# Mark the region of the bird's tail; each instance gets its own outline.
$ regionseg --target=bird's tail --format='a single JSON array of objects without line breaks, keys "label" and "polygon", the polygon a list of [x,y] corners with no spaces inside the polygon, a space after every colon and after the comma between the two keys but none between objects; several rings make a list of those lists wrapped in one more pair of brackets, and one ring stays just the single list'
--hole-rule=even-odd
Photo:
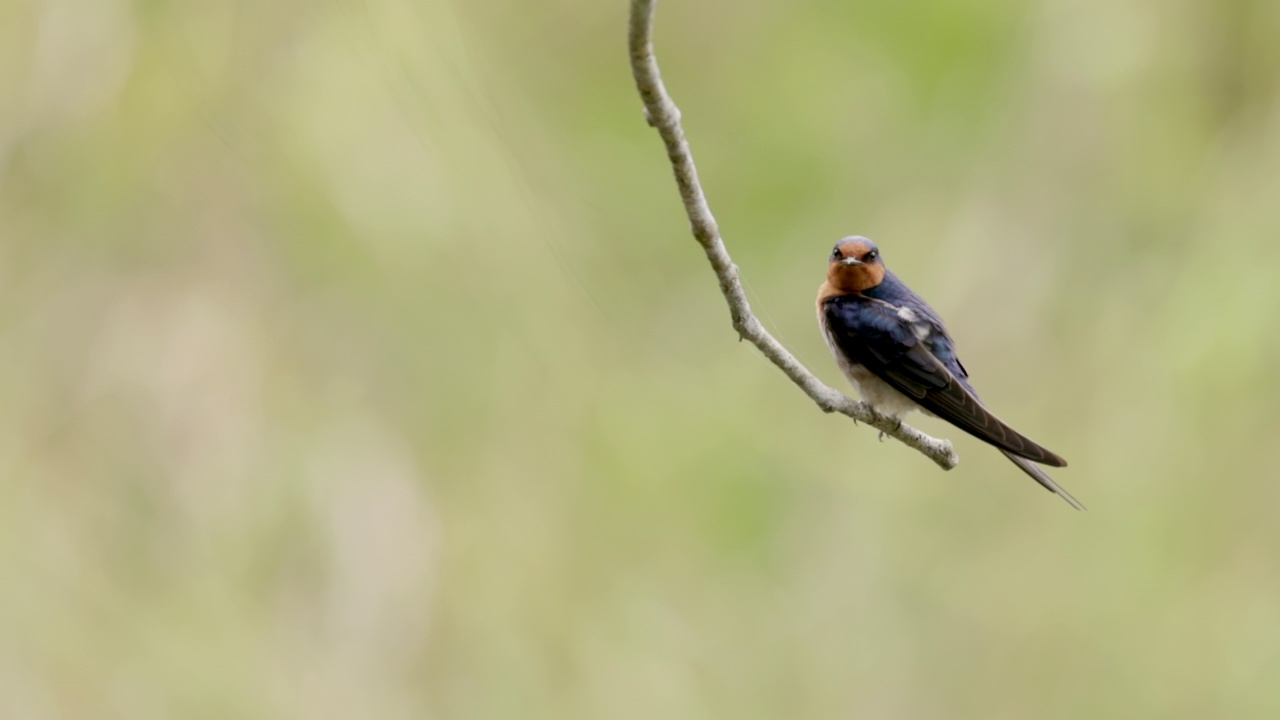
[{"label": "bird's tail", "polygon": [[1027,474],[1034,479],[1047,490],[1061,497],[1073,507],[1078,510],[1086,510],[1085,506],[1078,501],[1055,481],[1040,467],[1031,461],[1008,452],[1002,451],[1004,455]]}]

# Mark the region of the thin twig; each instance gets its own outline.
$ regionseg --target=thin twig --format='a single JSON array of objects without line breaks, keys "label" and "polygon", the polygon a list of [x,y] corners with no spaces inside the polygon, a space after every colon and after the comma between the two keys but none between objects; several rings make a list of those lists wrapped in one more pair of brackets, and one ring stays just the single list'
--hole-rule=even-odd
[{"label": "thin twig", "polygon": [[959,462],[950,441],[931,437],[891,417],[879,414],[865,402],[857,402],[821,382],[766,330],[752,312],[738,276],[738,269],[727,252],[699,181],[693,159],[680,122],[680,111],[668,94],[662,81],[652,45],[652,25],[655,0],[631,0],[629,41],[632,71],[650,124],[658,130],[665,144],[682,200],[696,239],[703,249],[718,279],[731,313],[733,328],[777,366],[825,412],[838,412],[871,426],[924,454],[944,469],[951,469]]}]

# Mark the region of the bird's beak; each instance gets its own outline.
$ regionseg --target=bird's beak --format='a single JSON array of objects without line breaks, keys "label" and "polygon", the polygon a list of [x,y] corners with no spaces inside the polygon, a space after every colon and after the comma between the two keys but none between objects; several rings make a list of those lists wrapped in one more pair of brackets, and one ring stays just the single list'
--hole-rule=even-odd
[{"label": "bird's beak", "polygon": [[843,265],[862,265],[863,263],[859,260],[853,257],[847,257],[840,261]]}]

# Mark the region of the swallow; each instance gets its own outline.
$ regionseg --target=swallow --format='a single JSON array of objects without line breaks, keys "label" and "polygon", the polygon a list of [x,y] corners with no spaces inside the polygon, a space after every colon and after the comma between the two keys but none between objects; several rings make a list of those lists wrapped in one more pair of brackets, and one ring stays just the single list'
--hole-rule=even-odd
[{"label": "swallow", "polygon": [[971,385],[968,372],[961,363],[954,344],[940,317],[924,300],[886,268],[877,245],[865,237],[853,236],[838,241],[829,258],[826,280],[817,293],[817,312],[822,333],[842,373],[875,411],[899,420],[914,409],[936,416],[996,448],[1029,476],[1080,511],[1085,507],[1053,480],[1039,465],[1066,467],[1066,460],[1019,433],[986,408]]}]

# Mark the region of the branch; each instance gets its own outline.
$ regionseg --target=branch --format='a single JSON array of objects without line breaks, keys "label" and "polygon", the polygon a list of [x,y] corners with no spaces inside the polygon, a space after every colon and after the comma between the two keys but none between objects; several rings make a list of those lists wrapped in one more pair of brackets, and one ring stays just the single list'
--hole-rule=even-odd
[{"label": "branch", "polygon": [[877,413],[868,403],[855,401],[821,382],[766,330],[752,312],[738,276],[738,269],[727,252],[699,181],[693,159],[680,122],[680,112],[665,89],[652,47],[652,23],[655,0],[631,0],[629,39],[631,65],[637,88],[644,104],[648,123],[657,129],[665,144],[682,200],[696,240],[702,247],[718,279],[731,313],[733,327],[781,370],[825,412],[838,412],[875,428],[924,454],[944,469],[950,469],[958,463],[958,457],[949,440],[933,438],[891,417]]}]

